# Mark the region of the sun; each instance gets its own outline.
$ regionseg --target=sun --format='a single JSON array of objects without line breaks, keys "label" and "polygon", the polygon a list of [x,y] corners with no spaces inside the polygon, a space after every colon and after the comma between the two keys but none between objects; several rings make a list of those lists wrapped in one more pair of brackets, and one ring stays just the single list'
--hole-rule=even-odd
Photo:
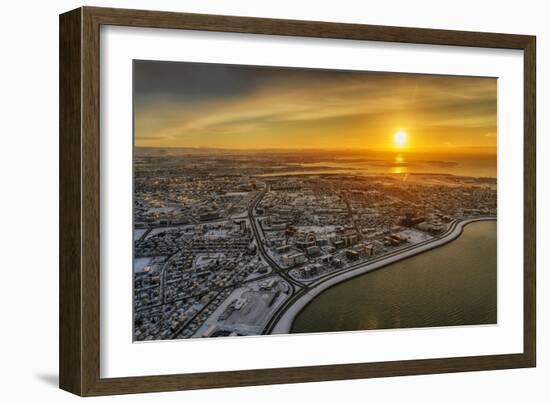
[{"label": "sun", "polygon": [[408,137],[407,133],[401,130],[397,132],[396,132],[394,136],[394,144],[396,147],[401,148],[405,146],[407,142],[408,138]]}]

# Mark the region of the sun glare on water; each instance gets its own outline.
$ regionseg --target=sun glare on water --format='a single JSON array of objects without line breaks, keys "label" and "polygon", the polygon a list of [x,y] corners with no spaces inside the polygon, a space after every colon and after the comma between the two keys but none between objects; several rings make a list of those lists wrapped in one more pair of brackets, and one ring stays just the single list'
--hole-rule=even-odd
[{"label": "sun glare on water", "polygon": [[394,145],[397,147],[401,148],[405,146],[407,142],[407,133],[403,131],[399,131],[395,133],[394,138]]}]

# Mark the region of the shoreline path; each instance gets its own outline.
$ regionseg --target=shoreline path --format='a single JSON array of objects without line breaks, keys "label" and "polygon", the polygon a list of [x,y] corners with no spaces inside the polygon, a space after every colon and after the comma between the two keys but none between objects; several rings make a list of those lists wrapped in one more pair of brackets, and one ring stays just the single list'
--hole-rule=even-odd
[{"label": "shoreline path", "polygon": [[496,217],[488,216],[484,217],[477,217],[453,222],[449,229],[443,234],[437,237],[395,252],[381,256],[377,259],[355,265],[332,275],[324,277],[298,292],[292,295],[281,307],[269,321],[264,329],[263,334],[289,334],[295,319],[298,315],[316,296],[335,285],[369,272],[380,269],[396,262],[444,245],[459,237],[462,233],[465,226],[474,222],[481,221],[496,220]]}]

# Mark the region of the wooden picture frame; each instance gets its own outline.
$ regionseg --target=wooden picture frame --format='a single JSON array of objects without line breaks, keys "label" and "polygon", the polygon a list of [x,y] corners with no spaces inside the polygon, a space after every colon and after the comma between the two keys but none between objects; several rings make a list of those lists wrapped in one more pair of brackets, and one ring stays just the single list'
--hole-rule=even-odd
[{"label": "wooden picture frame", "polygon": [[[60,388],[78,395],[87,396],[150,392],[350,379],[533,367],[536,362],[535,257],[536,232],[535,207],[536,198],[535,145],[536,82],[535,73],[536,48],[534,36],[365,25],[148,11],[84,7],[60,15],[60,336]],[[100,205],[99,138],[100,88],[99,79],[100,29],[101,25],[108,25],[294,36],[424,44],[468,46],[487,48],[516,49],[524,51],[524,188],[524,303],[523,354],[513,354],[350,364],[247,370],[220,372],[113,378],[100,378],[100,321],[99,290]]]}]

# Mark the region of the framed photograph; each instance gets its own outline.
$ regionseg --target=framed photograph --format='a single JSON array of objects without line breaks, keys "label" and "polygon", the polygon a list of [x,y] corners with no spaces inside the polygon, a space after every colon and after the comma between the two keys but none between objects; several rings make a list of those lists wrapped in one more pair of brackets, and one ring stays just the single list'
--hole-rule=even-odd
[{"label": "framed photograph", "polygon": [[60,15],[60,388],[82,396],[533,367],[536,361],[535,302],[535,36],[83,7]]}]

